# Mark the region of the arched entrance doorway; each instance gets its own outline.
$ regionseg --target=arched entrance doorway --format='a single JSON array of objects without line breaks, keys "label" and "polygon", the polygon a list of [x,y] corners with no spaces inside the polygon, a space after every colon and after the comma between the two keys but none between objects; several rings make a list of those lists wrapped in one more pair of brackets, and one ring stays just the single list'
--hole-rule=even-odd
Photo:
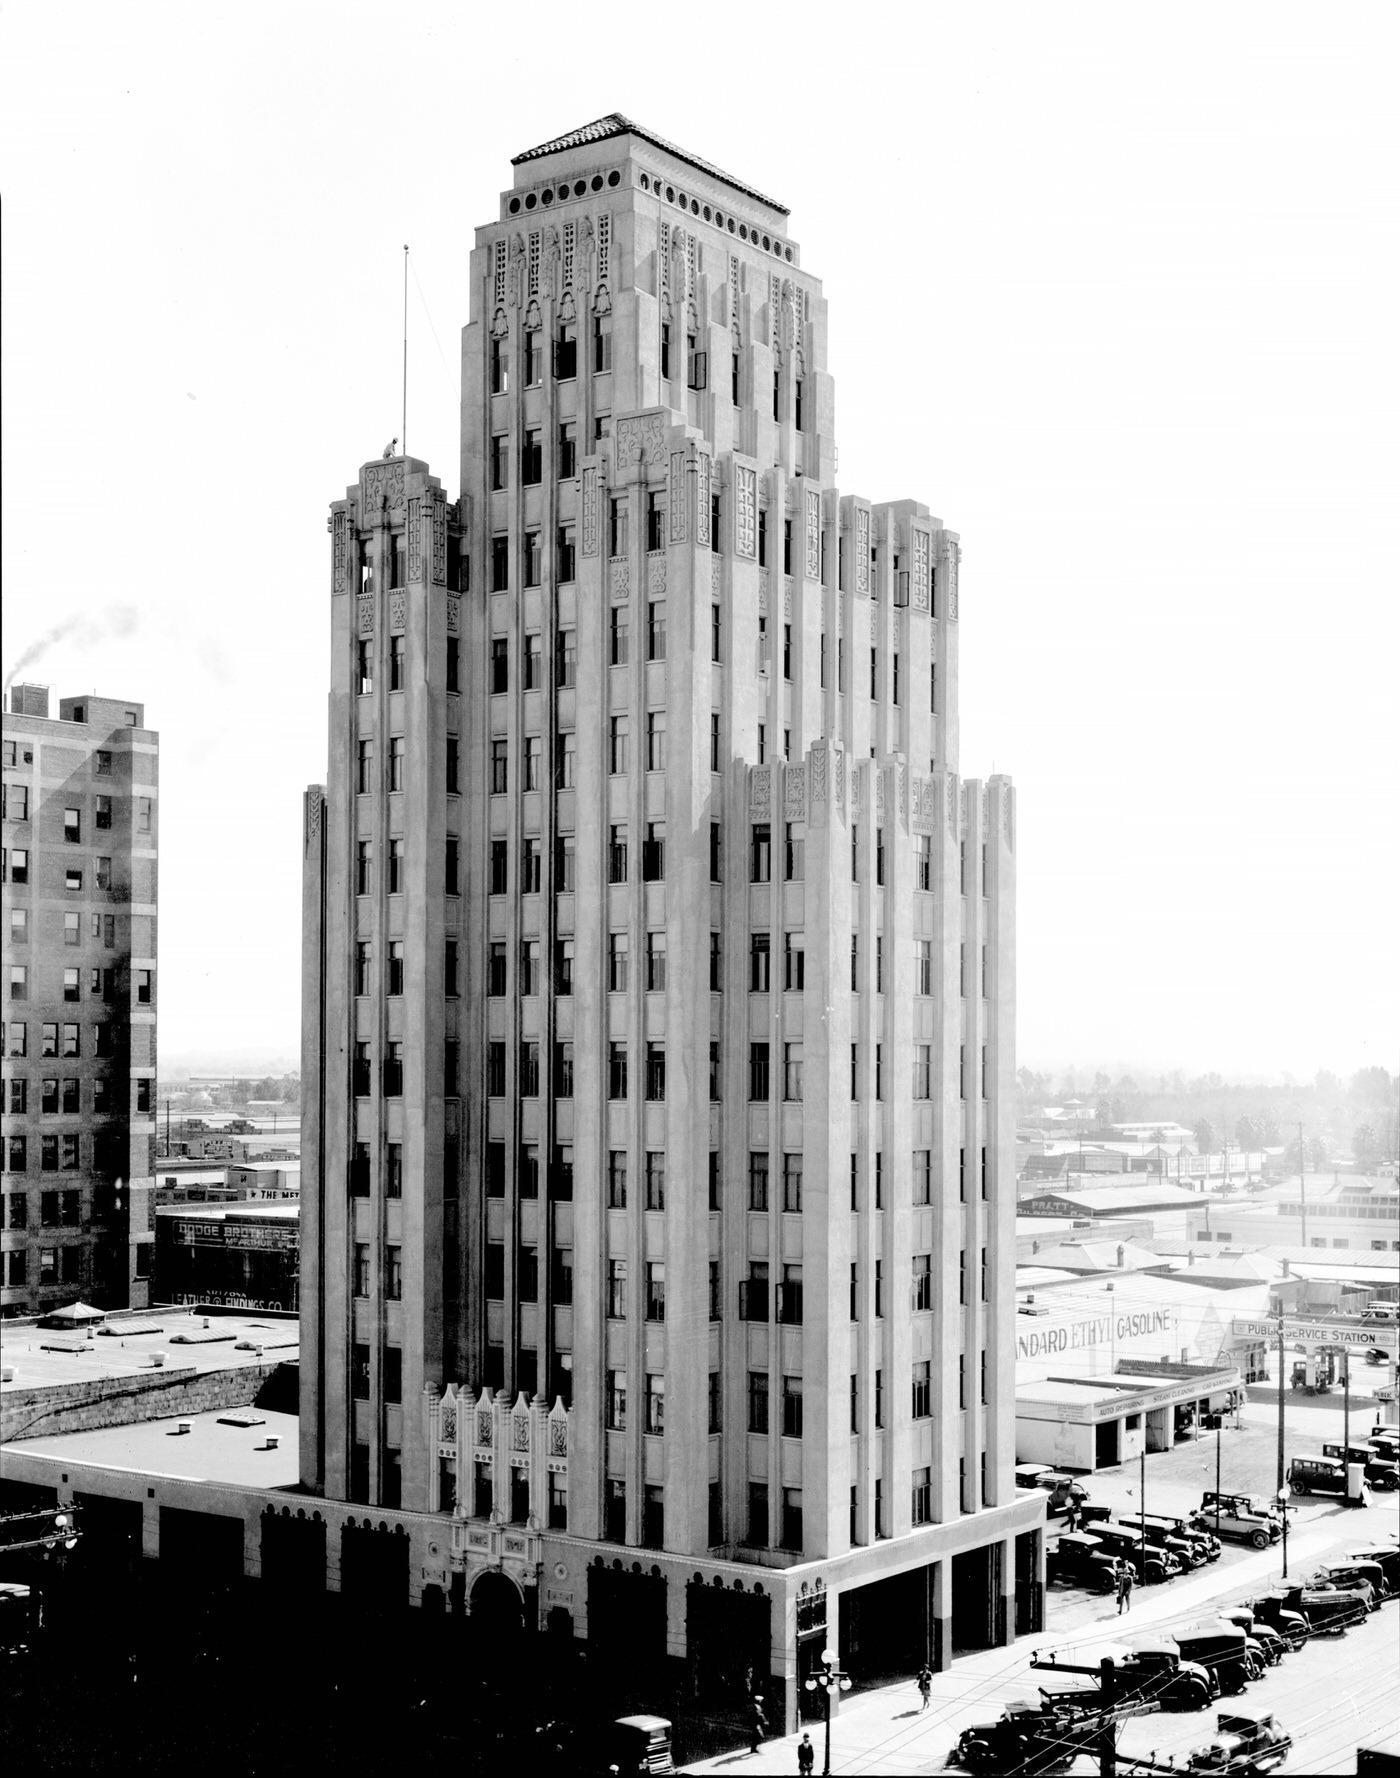
[{"label": "arched entrance doorway", "polygon": [[476,1580],[470,1595],[470,1613],[473,1626],[479,1633],[494,1638],[512,1638],[520,1635],[524,1627],[524,1603],[519,1588],[503,1572],[486,1571]]}]

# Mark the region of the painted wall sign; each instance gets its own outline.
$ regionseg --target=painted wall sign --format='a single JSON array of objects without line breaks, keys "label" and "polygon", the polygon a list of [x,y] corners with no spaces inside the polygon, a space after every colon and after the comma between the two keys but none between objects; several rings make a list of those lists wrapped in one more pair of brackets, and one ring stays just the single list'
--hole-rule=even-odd
[{"label": "painted wall sign", "polygon": [[1017,1330],[1017,1357],[1028,1361],[1138,1338],[1175,1332],[1176,1313],[1168,1308],[1146,1311],[1096,1315],[1057,1325]]}]

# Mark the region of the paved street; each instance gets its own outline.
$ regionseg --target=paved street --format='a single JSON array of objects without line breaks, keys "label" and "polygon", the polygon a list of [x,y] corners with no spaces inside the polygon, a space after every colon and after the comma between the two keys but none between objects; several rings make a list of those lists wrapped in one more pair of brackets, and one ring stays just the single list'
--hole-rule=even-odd
[{"label": "paved street", "polygon": [[[1034,1649],[1088,1645],[1188,1623],[1210,1614],[1212,1604],[1236,1600],[1281,1578],[1282,1551],[1227,1544],[1220,1561],[1160,1587],[1136,1589],[1128,1616],[1119,1620],[1113,1599],[1057,1587],[1047,1592],[1047,1630],[1010,1646],[963,1657],[934,1679],[930,1708],[921,1715],[913,1678],[848,1698],[833,1724],[832,1771],[847,1774],[920,1774],[939,1771],[964,1726],[993,1719],[1012,1698],[1034,1696],[1041,1677],[1028,1667]],[[1241,1710],[1274,1710],[1297,1740],[1284,1772],[1353,1772],[1357,1740],[1400,1732],[1400,1689],[1395,1660],[1400,1605],[1392,1604],[1343,1637],[1318,1638],[1246,1690],[1239,1700]],[[1392,1492],[1365,1509],[1347,1509],[1329,1500],[1306,1500],[1293,1509],[1287,1564],[1292,1578],[1309,1574],[1326,1554],[1375,1539],[1400,1537],[1400,1498]],[[1276,1466],[1276,1393],[1253,1388],[1237,1429],[1226,1429],[1221,1438],[1222,1487],[1257,1494],[1273,1493]],[[1148,1510],[1179,1511],[1199,1504],[1202,1489],[1215,1486],[1215,1438],[1207,1435],[1147,1459]],[[1125,1724],[1119,1744],[1123,1754],[1178,1756],[1209,1739],[1224,1702],[1208,1712],[1151,1715]],[[1341,1397],[1307,1398],[1290,1393],[1286,1406],[1288,1453],[1306,1453],[1343,1434]],[[691,1772],[796,1773],[798,1735],[768,1742],[755,1757],[743,1749],[685,1768]],[[1087,1478],[1093,1497],[1128,1511],[1137,1502],[1137,1463]],[[1352,1437],[1366,1436],[1374,1418],[1370,1397],[1353,1400]],[[821,1771],[821,1729],[811,1731]]]}]

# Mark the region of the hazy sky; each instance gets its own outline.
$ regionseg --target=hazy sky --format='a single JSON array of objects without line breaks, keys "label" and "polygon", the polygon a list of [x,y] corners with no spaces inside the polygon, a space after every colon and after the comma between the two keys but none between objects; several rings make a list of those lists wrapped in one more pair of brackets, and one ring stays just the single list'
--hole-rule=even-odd
[{"label": "hazy sky", "polygon": [[512,154],[616,109],[787,203],[804,264],[829,295],[842,488],[878,499],[916,497],[962,534],[963,772],[1009,771],[1018,785],[1020,1058],[1031,1066],[1095,1062],[1259,1072],[1397,1064],[1396,489],[1400,11],[1393,5],[938,5],[826,8],[376,4],[8,4],[0,14],[0,170],[5,198],[4,471],[5,670],[52,626],[79,621],[27,674],[54,688],[142,699],[162,741],[161,1044],[163,1060],[298,1052],[300,790],[324,775],[329,576],[326,506],[399,429],[402,243],[412,245],[408,443],[457,495],[457,352],[474,226],[494,218]]}]

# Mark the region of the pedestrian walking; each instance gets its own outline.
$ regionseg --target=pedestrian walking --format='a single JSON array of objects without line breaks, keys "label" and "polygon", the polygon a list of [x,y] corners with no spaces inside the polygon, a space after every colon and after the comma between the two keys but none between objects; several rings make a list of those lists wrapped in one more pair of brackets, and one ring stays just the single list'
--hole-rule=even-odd
[{"label": "pedestrian walking", "polygon": [[929,1707],[932,1673],[925,1663],[918,1672],[916,1681],[921,1701],[920,1709],[921,1713]]},{"label": "pedestrian walking", "polygon": [[1130,1608],[1134,1578],[1131,1565],[1126,1561],[1120,1561],[1117,1593],[1118,1615],[1122,1615],[1125,1609]]},{"label": "pedestrian walking", "polygon": [[763,1699],[761,1695],[755,1695],[752,1702],[750,1717],[750,1754],[757,1755],[760,1743],[766,1731],[766,1716],[763,1709]]},{"label": "pedestrian walking", "polygon": [[1067,1530],[1072,1533],[1077,1532],[1079,1528],[1081,1514],[1079,1501],[1072,1495],[1068,1503],[1066,1512]]},{"label": "pedestrian walking", "polygon": [[798,1773],[806,1778],[814,1772],[815,1749],[810,1740],[809,1734],[804,1732],[802,1740],[797,1747]]}]

